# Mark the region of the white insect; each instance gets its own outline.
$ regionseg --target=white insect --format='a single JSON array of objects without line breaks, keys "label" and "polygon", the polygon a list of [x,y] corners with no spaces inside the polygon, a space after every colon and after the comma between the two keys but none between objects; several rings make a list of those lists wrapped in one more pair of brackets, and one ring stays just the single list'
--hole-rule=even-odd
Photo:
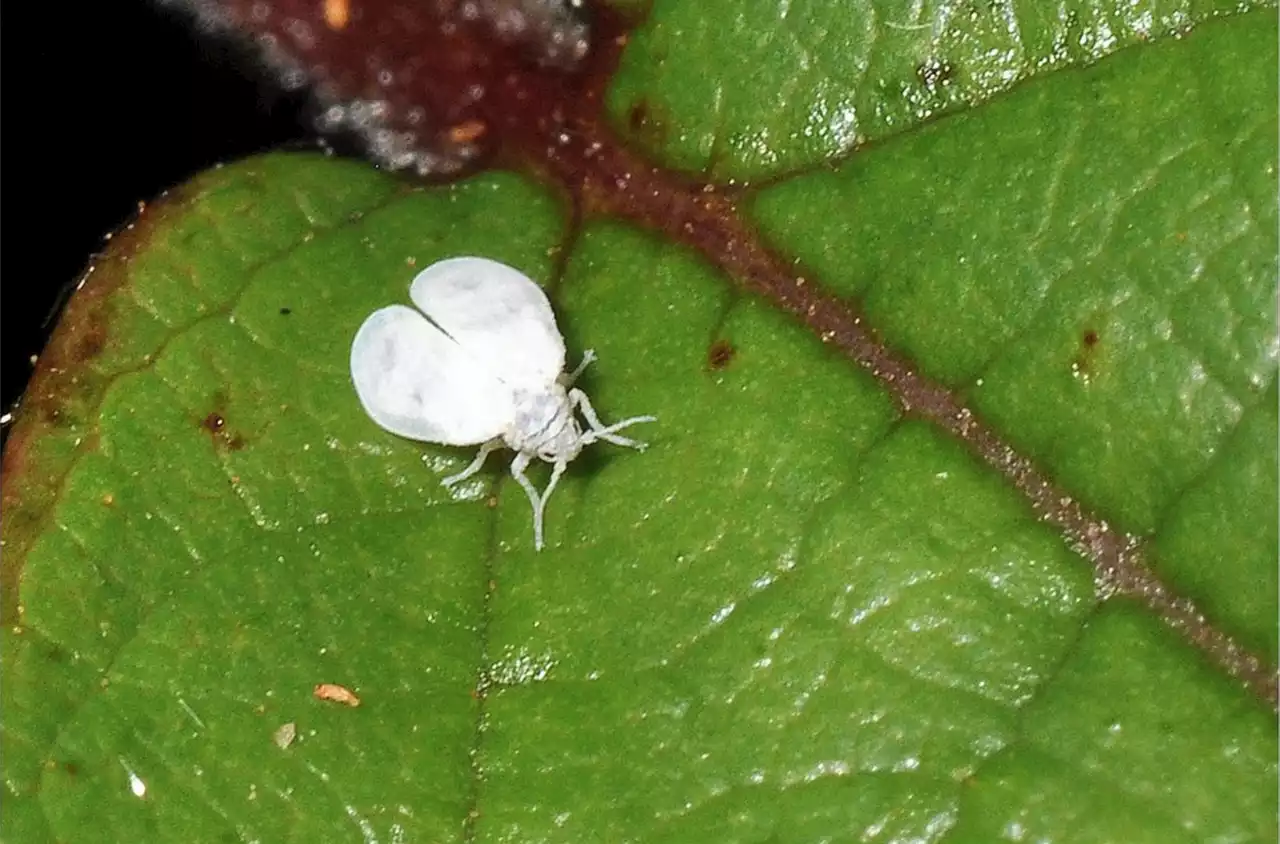
[{"label": "white insect", "polygon": [[[526,493],[533,508],[535,548],[543,548],[543,515],[546,503],[567,466],[585,446],[599,440],[643,450],[646,445],[615,433],[635,423],[655,421],[653,416],[637,416],[605,427],[583,391],[571,385],[596,355],[589,349],[575,371],[565,374],[565,346],[546,295],[532,280],[509,266],[479,257],[459,257],[438,262],[419,273],[410,285],[410,298],[419,310],[396,304],[379,310],[366,319],[353,340],[350,365],[355,389],[366,412],[381,428],[406,438],[455,446],[480,445],[479,454],[465,470],[442,481],[449,488],[478,473],[490,451],[505,445],[516,452],[510,472]],[[534,456],[553,464],[551,479],[540,496],[524,473]],[[579,409],[588,426],[584,432],[574,413]]]}]

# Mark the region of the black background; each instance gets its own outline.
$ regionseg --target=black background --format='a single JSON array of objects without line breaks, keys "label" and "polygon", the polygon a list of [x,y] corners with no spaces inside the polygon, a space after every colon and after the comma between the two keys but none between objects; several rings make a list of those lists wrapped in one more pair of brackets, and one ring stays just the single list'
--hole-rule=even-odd
[{"label": "black background", "polygon": [[243,47],[201,34],[189,17],[144,0],[66,3],[45,2],[10,4],[5,10],[4,117],[2,271],[0,275],[0,399],[6,409],[21,395],[31,372],[29,356],[39,353],[57,321],[57,310],[93,254],[103,247],[103,236],[128,222],[140,202],[214,164],[277,146],[303,143],[307,135],[302,94],[286,94],[251,60]]}]

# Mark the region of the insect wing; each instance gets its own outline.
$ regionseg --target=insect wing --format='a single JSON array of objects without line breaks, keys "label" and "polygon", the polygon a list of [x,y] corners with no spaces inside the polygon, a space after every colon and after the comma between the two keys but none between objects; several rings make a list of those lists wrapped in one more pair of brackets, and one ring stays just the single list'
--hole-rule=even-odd
[{"label": "insect wing", "polygon": [[381,309],[370,316],[356,333],[351,352],[351,375],[360,401],[373,421],[386,430],[411,439],[451,445],[475,445],[501,435],[515,417],[511,389],[484,370],[475,359],[413,309],[397,305]]},{"label": "insect wing", "polygon": [[534,390],[545,390],[564,370],[565,348],[548,299],[539,286],[517,270],[495,261],[474,257],[462,257],[441,261],[423,270],[413,281],[410,290],[411,299],[433,322],[454,339],[487,370],[513,387]]}]

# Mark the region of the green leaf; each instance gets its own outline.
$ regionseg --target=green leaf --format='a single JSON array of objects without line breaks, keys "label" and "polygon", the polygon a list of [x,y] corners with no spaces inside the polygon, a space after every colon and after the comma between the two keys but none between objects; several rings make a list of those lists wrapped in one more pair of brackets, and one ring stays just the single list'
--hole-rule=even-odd
[{"label": "green leaf", "polygon": [[[819,270],[822,279],[861,298],[873,323],[950,386],[969,392],[976,407],[1099,511],[1147,536],[1190,483],[1210,466],[1229,433],[1263,397],[1275,374],[1274,110],[1256,107],[1275,85],[1232,52],[1275,53],[1269,15],[1256,21],[1207,28],[1193,40],[1124,55],[1088,73],[1056,76],[987,108],[938,124],[832,172],[791,179],[760,196],[756,215],[775,241]],[[1181,108],[1134,109],[1135,92],[1153,102],[1169,85],[1179,90]]]},{"label": "green leaf", "polygon": [[1145,0],[1129,3],[1075,0],[1051,4],[1009,0],[944,2],[929,4],[837,0],[797,3],[766,0],[655,0],[645,26],[630,40],[608,100],[609,114],[630,139],[670,166],[705,172],[716,179],[757,178],[820,164],[863,145],[910,129],[943,114],[982,104],[1024,81],[1066,68],[1078,67],[1163,36],[1177,36],[1212,18],[1248,11],[1255,3],[1224,0]]},{"label": "green leaf", "polygon": [[[943,431],[901,414],[885,386],[766,303],[746,296],[704,256],[613,220],[576,220],[551,192],[524,175],[491,171],[448,186],[412,187],[363,166],[306,155],[270,155],[209,172],[151,207],[92,270],[46,355],[5,454],[3,683],[6,841],[844,840],[1267,841],[1277,836],[1275,713],[1138,601],[1100,596],[1092,567],[1004,480]],[[729,175],[778,174],[741,204],[776,251],[801,261],[817,282],[858,300],[885,340],[961,396],[1092,511],[1144,538],[1155,573],[1207,613],[1207,625],[1276,664],[1276,17],[1272,9],[1225,17],[1213,6],[1062,12],[1061,25],[1020,10],[952,6],[931,13],[955,45],[956,89],[926,111],[981,105],[932,122],[895,89],[942,41],[878,22],[910,22],[905,11],[806,9],[806,26],[766,25],[744,12],[730,26],[690,25],[715,11],[660,2],[630,45],[608,102],[620,122],[637,97],[663,105],[666,133],[643,140],[658,159]],[[534,553],[528,503],[499,458],[454,497],[437,480],[471,460],[471,452],[399,440],[363,415],[346,373],[350,337],[372,309],[401,300],[416,269],[461,253],[504,260],[549,286],[571,353],[599,352],[582,383],[605,420],[652,412],[646,453],[595,445],[574,463],[547,510],[548,550]],[[720,138],[789,137],[797,117],[843,99],[882,121],[856,130],[883,141],[841,161],[848,139],[757,145]],[[753,52],[784,40],[808,48],[813,69],[783,85]],[[761,69],[709,124],[695,104],[745,65]],[[1021,20],[1015,54],[976,65],[998,35],[988,14]],[[1083,19],[1127,33],[1105,47],[1077,40]],[[315,699],[317,683],[340,683],[360,696],[359,708]],[[1185,38],[1118,50],[1154,34],[1204,21]],[[287,748],[273,738],[285,723],[298,729]],[[1091,68],[1049,72],[1116,51]]]}]

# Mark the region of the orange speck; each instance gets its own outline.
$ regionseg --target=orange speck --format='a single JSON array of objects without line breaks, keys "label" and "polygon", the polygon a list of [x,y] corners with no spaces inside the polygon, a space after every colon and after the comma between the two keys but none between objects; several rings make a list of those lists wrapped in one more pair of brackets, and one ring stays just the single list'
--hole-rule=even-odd
[{"label": "orange speck", "polygon": [[314,688],[313,693],[316,699],[341,703],[351,707],[356,707],[360,705],[360,698],[349,689],[341,685],[332,683],[319,683]]},{"label": "orange speck", "polygon": [[342,31],[347,25],[350,18],[350,0],[324,0],[323,7],[323,14],[326,24],[335,31]]},{"label": "orange speck", "polygon": [[480,120],[472,119],[463,122],[449,129],[449,139],[454,143],[471,143],[483,135],[487,130],[486,124]]}]

